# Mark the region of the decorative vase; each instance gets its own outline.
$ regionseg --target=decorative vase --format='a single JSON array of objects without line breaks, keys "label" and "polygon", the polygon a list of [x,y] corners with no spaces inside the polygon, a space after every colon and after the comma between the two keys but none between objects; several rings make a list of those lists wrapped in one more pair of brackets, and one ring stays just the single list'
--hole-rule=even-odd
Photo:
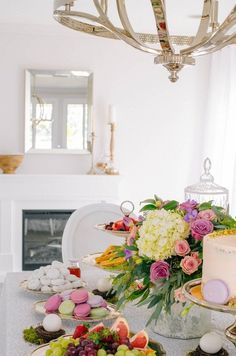
[{"label": "decorative vase", "polygon": [[19,167],[23,160],[24,156],[23,154],[10,154],[8,155],[0,155],[0,170],[2,170],[3,174],[14,174],[17,168]]},{"label": "decorative vase", "polygon": [[211,329],[211,311],[194,305],[191,307],[187,315],[183,316],[181,314],[184,309],[190,305],[187,302],[184,306],[180,303],[175,303],[171,309],[171,315],[164,311],[162,311],[156,323],[154,322],[152,325],[152,330],[156,333],[163,336],[172,338],[183,339],[187,339],[198,338],[202,336]]}]

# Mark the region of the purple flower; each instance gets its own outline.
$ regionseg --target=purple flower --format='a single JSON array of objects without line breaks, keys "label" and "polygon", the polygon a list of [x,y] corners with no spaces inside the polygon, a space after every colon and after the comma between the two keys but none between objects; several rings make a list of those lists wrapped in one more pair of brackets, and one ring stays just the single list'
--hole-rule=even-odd
[{"label": "purple flower", "polygon": [[155,262],[151,265],[150,272],[150,278],[151,282],[155,283],[157,281],[164,278],[167,279],[170,275],[170,270],[169,272],[170,266],[167,262],[161,260],[156,262]]},{"label": "purple flower", "polygon": [[184,220],[189,223],[190,222],[194,220],[195,220],[196,216],[197,218],[198,212],[195,208],[194,210],[193,210],[189,212],[184,216]]},{"label": "purple flower", "polygon": [[124,251],[125,255],[125,259],[127,260],[132,257],[133,253],[134,252],[128,249],[125,249]]},{"label": "purple flower", "polygon": [[191,233],[195,240],[202,240],[204,236],[210,233],[214,230],[214,227],[211,221],[202,219],[197,219],[191,223]]},{"label": "purple flower", "polygon": [[132,226],[133,224],[133,220],[128,216],[124,216],[123,221],[124,225],[128,227]]},{"label": "purple flower", "polygon": [[197,207],[198,203],[194,200],[192,200],[188,199],[186,202],[182,203],[179,205],[179,209],[184,210],[188,212],[190,212]]}]

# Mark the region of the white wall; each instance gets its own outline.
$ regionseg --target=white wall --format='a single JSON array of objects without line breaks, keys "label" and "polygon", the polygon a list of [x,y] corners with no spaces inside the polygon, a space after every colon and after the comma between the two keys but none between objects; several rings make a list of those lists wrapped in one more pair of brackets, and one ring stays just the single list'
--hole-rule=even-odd
[{"label": "white wall", "polygon": [[[39,69],[88,69],[94,72],[94,114],[96,118],[97,135],[96,152],[97,160],[103,156],[108,105],[112,103],[117,107],[118,126],[116,140],[117,166],[123,176],[122,197],[138,201],[155,193],[165,198],[183,199],[183,190],[186,185],[197,181],[200,173],[200,157],[205,103],[207,99],[207,90],[209,58],[201,58],[195,67],[186,68],[181,72],[179,81],[174,84],[169,82],[167,71],[161,66],[153,65],[153,56],[136,51],[119,41],[99,39],[77,33],[58,25],[57,32],[51,32],[50,27],[30,26],[0,26],[0,84],[1,94],[0,117],[0,152],[18,152],[23,150],[24,122],[24,70],[28,68]],[[18,172],[26,174],[31,173],[69,173],[74,174],[85,173],[89,168],[89,157],[68,155],[26,155],[23,163]]]}]

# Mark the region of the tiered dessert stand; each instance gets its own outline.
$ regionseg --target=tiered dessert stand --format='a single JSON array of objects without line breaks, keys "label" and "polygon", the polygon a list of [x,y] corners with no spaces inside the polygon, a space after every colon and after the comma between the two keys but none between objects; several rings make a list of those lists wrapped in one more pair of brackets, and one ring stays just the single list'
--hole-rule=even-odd
[{"label": "tiered dessert stand", "polygon": [[[196,279],[186,283],[183,287],[183,293],[188,300],[199,306],[212,310],[219,312],[227,313],[229,314],[236,315],[236,307],[211,303],[204,300],[196,297],[191,294],[191,291],[193,287],[200,286],[201,284],[201,279]],[[236,320],[233,324],[226,328],[225,333],[227,339],[233,343],[236,348]]]}]

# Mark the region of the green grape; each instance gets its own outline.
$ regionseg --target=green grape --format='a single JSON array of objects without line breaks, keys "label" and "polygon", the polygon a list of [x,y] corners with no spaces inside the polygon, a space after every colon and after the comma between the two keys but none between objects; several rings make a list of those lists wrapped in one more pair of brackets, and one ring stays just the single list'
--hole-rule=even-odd
[{"label": "green grape", "polygon": [[135,356],[140,356],[141,354],[141,352],[139,350],[135,349],[133,349],[132,352],[133,352]]},{"label": "green grape", "polygon": [[69,339],[65,339],[65,338],[61,340],[60,344],[62,347],[66,349],[71,342],[71,340]]},{"label": "green grape", "polygon": [[99,349],[97,353],[97,356],[107,356],[107,354],[105,350],[103,349]]},{"label": "green grape", "polygon": [[[116,356],[125,356],[125,350],[120,349],[120,350],[117,351],[115,355]],[[118,349],[119,349],[119,348],[118,347]]]},{"label": "green grape", "polygon": [[125,356],[134,356],[136,355],[132,352],[134,351],[128,350],[125,352]]},{"label": "green grape", "polygon": [[107,356],[115,356],[112,354],[107,354]]},{"label": "green grape", "polygon": [[46,356],[51,356],[52,354],[52,350],[50,349],[49,348],[46,352]]},{"label": "green grape", "polygon": [[118,350],[117,348],[118,351],[122,350],[125,351],[129,349],[127,345],[119,345]]},{"label": "green grape", "polygon": [[52,356],[63,356],[63,351],[61,347],[59,346],[57,346],[57,347],[53,349]]}]

